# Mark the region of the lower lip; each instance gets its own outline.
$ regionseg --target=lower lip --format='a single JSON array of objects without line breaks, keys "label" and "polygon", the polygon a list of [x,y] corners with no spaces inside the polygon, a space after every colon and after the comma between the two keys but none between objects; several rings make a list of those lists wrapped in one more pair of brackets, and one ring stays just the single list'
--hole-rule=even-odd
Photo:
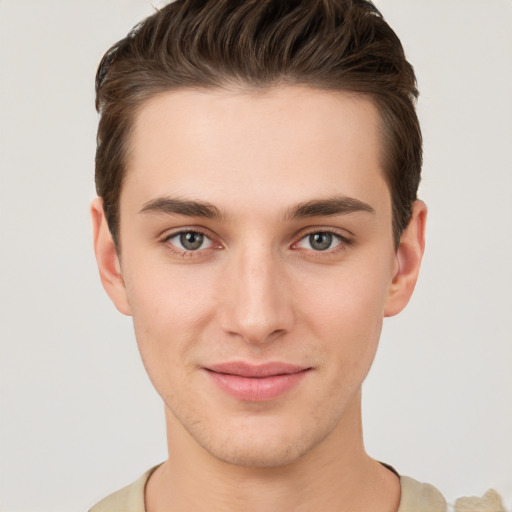
[{"label": "lower lip", "polygon": [[256,402],[276,399],[298,385],[308,372],[308,369],[294,373],[275,375],[261,378],[253,377],[243,377],[238,375],[234,375],[207,371],[212,380],[224,391],[230,395],[240,400]]}]

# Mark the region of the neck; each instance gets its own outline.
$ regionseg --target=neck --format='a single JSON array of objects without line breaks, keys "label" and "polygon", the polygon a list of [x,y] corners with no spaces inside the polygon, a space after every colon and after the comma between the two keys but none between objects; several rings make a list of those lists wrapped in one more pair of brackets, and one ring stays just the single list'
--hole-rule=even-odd
[{"label": "neck", "polygon": [[245,467],[227,463],[213,456],[196,443],[194,439],[185,431],[170,411],[166,410],[169,459],[154,472],[147,484],[145,500],[147,512],[183,510],[193,510],[198,512],[216,510],[247,510],[253,512],[273,510],[315,510],[343,512],[351,510],[394,512],[398,509],[400,486],[396,476],[366,454],[363,443],[361,420],[361,398],[359,393],[345,412],[342,419],[327,437],[299,459],[288,465],[276,467]]}]

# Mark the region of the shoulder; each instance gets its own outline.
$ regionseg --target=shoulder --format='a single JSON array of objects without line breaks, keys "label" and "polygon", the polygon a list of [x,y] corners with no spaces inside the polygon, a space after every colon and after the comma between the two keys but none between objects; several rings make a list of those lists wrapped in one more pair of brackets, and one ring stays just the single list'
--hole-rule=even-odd
[{"label": "shoulder", "polygon": [[158,466],[155,466],[144,473],[141,477],[131,484],[107,496],[91,508],[88,512],[145,512],[144,493],[145,486],[151,474]]},{"label": "shoulder", "polygon": [[481,498],[475,497],[465,497],[457,499],[454,508],[454,512],[484,512],[488,511],[497,512],[506,512],[500,496],[494,489],[489,489]]},{"label": "shoulder", "polygon": [[[440,491],[430,484],[421,482],[406,476],[400,476],[401,496],[398,512],[444,512],[448,511],[446,501]],[[131,484],[109,495],[91,508],[88,512],[145,512],[144,494],[145,486],[151,474],[159,466],[155,466],[144,473],[141,477]],[[455,502],[454,512],[478,512],[490,510],[494,512],[506,512],[498,493],[491,489],[481,498],[474,497],[460,498]]]},{"label": "shoulder", "polygon": [[418,482],[412,478],[405,476],[400,476],[401,494],[400,506],[397,512],[446,512],[446,501],[440,491],[430,484]]},{"label": "shoulder", "polygon": [[475,497],[464,497],[457,499],[453,506],[448,507],[445,499],[439,490],[427,483],[422,483],[406,476],[400,476],[401,490],[401,499],[399,508],[397,512],[445,512],[448,510],[453,510],[453,512],[482,512],[486,511],[501,512],[506,512],[499,494],[493,489],[488,490],[481,498]]}]

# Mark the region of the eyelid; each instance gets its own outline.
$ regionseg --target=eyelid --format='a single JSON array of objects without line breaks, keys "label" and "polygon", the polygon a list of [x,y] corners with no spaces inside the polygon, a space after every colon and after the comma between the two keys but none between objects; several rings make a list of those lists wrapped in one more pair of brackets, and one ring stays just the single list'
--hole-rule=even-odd
[{"label": "eyelid", "polygon": [[[316,233],[328,233],[337,239],[340,242],[332,248],[327,249],[324,251],[316,251],[313,249],[309,249],[298,247],[298,249],[302,249],[309,252],[327,255],[335,253],[338,251],[343,250],[349,246],[353,245],[355,241],[352,234],[346,230],[337,229],[332,227],[313,226],[302,231],[294,238],[295,240],[291,247],[296,248],[299,243],[309,236]],[[348,235],[344,233],[349,233]]]},{"label": "eyelid", "polygon": [[[176,254],[190,256],[202,254],[217,249],[222,249],[225,247],[210,230],[197,226],[181,226],[165,232],[158,241],[165,245]],[[304,250],[321,254],[333,254],[338,250],[342,250],[355,243],[354,235],[346,229],[320,226],[311,226],[300,231],[293,237],[294,241],[291,245],[292,249],[297,248],[297,244],[309,236],[316,233],[328,233],[334,236],[339,242],[335,247],[321,251],[316,251],[312,249],[304,249]],[[192,232],[199,233],[209,240],[211,243],[207,248],[194,250],[181,249],[177,246],[168,242],[173,238],[182,234]]]},{"label": "eyelid", "polygon": [[[165,245],[176,254],[189,256],[195,254],[199,255],[216,248],[222,248],[222,244],[217,239],[210,231],[200,227],[194,226],[182,226],[168,231],[160,238],[159,242]],[[210,241],[210,245],[208,247],[195,250],[191,250],[183,248],[171,243],[170,240],[184,233],[196,233],[200,234]]]},{"label": "eyelid", "polygon": [[[209,249],[213,245],[213,241],[207,236],[201,233],[194,231],[179,232],[167,237],[167,242],[169,242],[173,245],[178,245],[170,241],[177,239],[182,247],[177,247],[181,250],[188,252],[198,252],[205,249]],[[196,249],[188,249],[182,246],[183,245],[180,239],[181,239],[182,235],[190,234],[201,235],[201,244],[200,248]],[[202,247],[205,243],[207,247]]]},{"label": "eyelid", "polygon": [[312,234],[319,233],[329,233],[343,241],[350,244],[353,240],[354,235],[350,232],[348,230],[331,227],[316,226],[312,226],[300,231],[294,238],[297,242]]}]

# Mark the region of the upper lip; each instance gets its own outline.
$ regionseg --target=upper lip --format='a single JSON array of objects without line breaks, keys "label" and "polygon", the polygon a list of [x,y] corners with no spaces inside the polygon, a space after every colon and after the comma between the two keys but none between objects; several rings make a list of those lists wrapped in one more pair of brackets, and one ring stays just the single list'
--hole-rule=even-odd
[{"label": "upper lip", "polygon": [[255,364],[239,361],[231,362],[210,365],[204,368],[212,372],[234,375],[244,377],[262,378],[271,376],[291,374],[310,369],[309,367],[302,366],[281,362],[272,362],[261,364]]}]

